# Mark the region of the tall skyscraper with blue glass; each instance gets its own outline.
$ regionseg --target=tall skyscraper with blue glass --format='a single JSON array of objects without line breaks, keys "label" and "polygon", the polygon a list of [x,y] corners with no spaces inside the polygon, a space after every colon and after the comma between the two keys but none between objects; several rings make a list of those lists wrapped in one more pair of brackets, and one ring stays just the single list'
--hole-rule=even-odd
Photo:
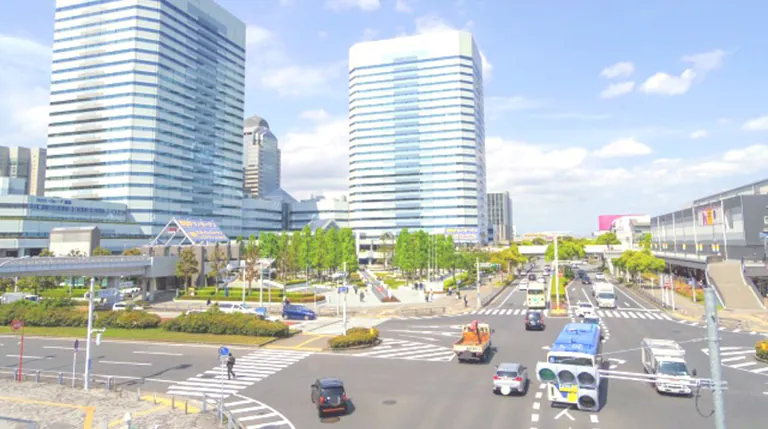
[{"label": "tall skyscraper with blue glass", "polygon": [[481,56],[471,34],[463,30],[360,43],[351,47],[349,54],[349,146],[350,224],[353,229],[369,237],[377,237],[387,232],[394,233],[404,228],[424,230],[435,233],[455,233],[476,242],[487,242],[487,218],[483,81]]},{"label": "tall skyscraper with blue glass", "polygon": [[120,202],[127,204],[129,216],[141,224],[147,236],[158,232],[173,215],[214,219],[229,235],[240,233],[243,186],[243,146],[242,135],[244,98],[245,24],[211,0],[56,0],[46,191],[47,196]]}]

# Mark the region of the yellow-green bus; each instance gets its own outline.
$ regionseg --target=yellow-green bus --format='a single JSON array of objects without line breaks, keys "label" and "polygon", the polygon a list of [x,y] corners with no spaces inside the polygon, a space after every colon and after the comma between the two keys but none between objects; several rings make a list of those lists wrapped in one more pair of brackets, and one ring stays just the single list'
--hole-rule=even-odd
[{"label": "yellow-green bus", "polygon": [[546,290],[545,283],[535,282],[531,282],[528,286],[526,294],[526,303],[528,308],[533,309],[545,309],[547,304],[546,295]]}]

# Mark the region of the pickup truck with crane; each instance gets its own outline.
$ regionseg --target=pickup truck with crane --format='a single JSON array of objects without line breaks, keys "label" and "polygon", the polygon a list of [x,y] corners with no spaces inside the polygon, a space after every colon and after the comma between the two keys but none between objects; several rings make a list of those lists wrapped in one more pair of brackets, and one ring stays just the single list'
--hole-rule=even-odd
[{"label": "pickup truck with crane", "polygon": [[641,343],[642,362],[645,372],[657,376],[652,386],[659,392],[676,395],[692,395],[691,385],[693,381],[691,377],[697,377],[695,368],[690,375],[685,358],[685,351],[675,340],[644,338]]},{"label": "pickup truck with crane", "polygon": [[491,334],[493,331],[488,323],[480,323],[476,320],[462,327],[462,337],[453,344],[453,351],[457,356],[460,363],[471,361],[476,361],[483,362],[489,359],[491,348]]}]

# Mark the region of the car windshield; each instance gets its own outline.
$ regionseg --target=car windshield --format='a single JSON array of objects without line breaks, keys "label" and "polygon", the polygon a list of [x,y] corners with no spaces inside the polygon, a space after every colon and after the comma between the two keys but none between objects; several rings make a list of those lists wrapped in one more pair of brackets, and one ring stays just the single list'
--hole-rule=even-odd
[{"label": "car windshield", "polygon": [[240,305],[242,309],[246,309],[247,310],[252,308],[248,305],[249,304],[244,303],[240,304]]},{"label": "car windshield", "polygon": [[538,320],[541,318],[541,314],[537,312],[532,312],[527,314],[527,318],[530,320]]},{"label": "car windshield", "polygon": [[323,395],[326,396],[340,396],[344,393],[344,389],[340,387],[329,387],[323,389]]},{"label": "car windshield", "polygon": [[518,373],[514,371],[497,371],[496,375],[500,377],[514,378],[518,376]]},{"label": "car windshield", "polygon": [[681,362],[663,362],[659,368],[659,373],[666,375],[679,376],[687,376],[688,374],[687,368],[685,363]]},{"label": "car windshield", "polygon": [[586,318],[585,320],[584,318],[584,323],[593,324],[599,324],[599,319],[591,318]]},{"label": "car windshield", "polygon": [[592,305],[588,303],[581,303],[578,305],[582,308],[592,308]]},{"label": "car windshield", "polygon": [[527,291],[528,295],[543,295],[544,293],[544,291],[539,289],[530,289]]},{"label": "car windshield", "polygon": [[598,297],[601,299],[615,299],[615,295],[613,293],[605,292],[603,293],[598,294]]}]

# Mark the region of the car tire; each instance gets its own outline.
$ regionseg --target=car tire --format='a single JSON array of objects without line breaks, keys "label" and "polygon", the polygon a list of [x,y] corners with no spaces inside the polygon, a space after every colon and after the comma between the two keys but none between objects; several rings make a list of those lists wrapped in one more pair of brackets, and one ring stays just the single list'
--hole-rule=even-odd
[{"label": "car tire", "polygon": [[283,319],[288,319],[287,314],[284,313],[281,315]]},{"label": "car tire", "polygon": [[321,419],[325,418],[324,417],[324,415],[321,409],[318,408],[318,417]]},{"label": "car tire", "polygon": [[305,315],[304,318],[305,322],[306,321],[310,320],[310,316],[309,315]]}]

